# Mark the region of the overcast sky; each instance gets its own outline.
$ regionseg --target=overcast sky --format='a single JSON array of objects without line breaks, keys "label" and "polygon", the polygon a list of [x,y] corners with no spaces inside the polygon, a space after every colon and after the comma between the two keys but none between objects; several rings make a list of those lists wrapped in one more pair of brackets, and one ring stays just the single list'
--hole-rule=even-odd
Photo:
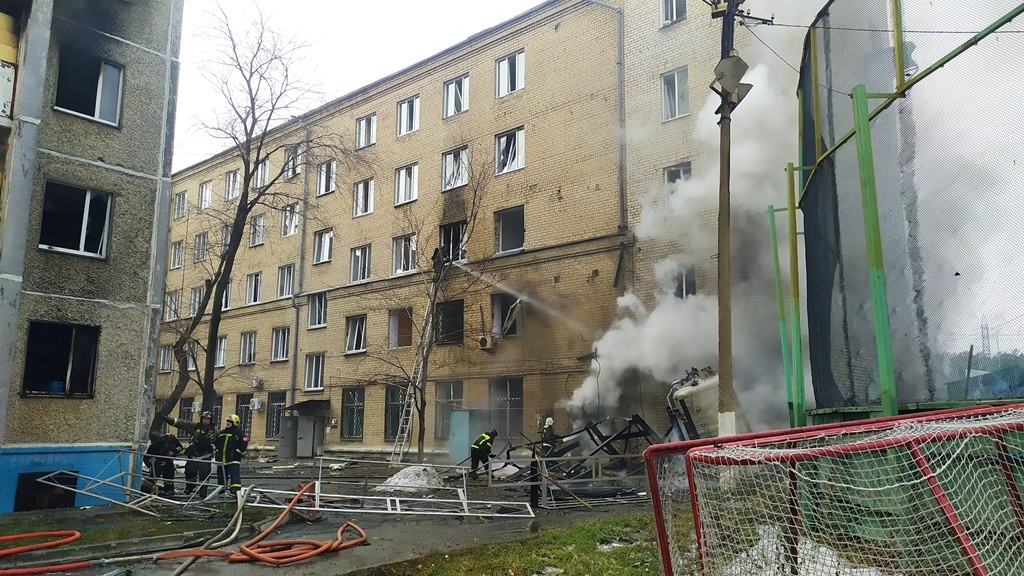
[{"label": "overcast sky", "polygon": [[[310,46],[310,65],[319,71],[320,87],[329,100],[359,88],[437,53],[476,33],[513,17],[539,4],[543,0],[390,0],[371,2],[320,0],[220,0],[229,15],[243,22],[256,3],[270,16],[276,30],[288,34],[293,33]],[[191,0],[185,3],[175,143],[174,169],[178,170],[200,161],[225,148],[224,143],[213,140],[197,127],[197,118],[204,116],[204,103],[215,102],[218,97],[199,72],[204,60],[202,31],[214,4],[205,0]]]}]

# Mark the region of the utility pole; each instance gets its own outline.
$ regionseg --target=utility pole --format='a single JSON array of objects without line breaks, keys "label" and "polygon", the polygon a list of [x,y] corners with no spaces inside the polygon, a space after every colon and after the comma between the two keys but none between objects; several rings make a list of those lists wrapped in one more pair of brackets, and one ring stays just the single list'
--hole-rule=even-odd
[{"label": "utility pole", "polygon": [[748,67],[733,49],[736,15],[763,23],[771,23],[771,20],[753,17],[740,13],[738,8],[745,0],[704,0],[712,9],[712,18],[722,18],[723,22],[721,46],[721,59],[715,70],[715,80],[709,87],[721,96],[721,105],[717,111],[720,115],[720,175],[718,241],[718,310],[719,332],[719,405],[718,432],[720,436],[736,434],[735,395],[733,381],[731,282],[731,113],[753,86],[740,82]]}]

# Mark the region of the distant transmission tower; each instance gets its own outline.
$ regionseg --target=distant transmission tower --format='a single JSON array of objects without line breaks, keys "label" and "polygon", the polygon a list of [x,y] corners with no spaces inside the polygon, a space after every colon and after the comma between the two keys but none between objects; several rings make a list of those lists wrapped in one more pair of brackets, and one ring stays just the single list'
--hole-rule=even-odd
[{"label": "distant transmission tower", "polygon": [[991,355],[991,346],[989,325],[986,318],[983,315],[983,323],[981,327],[982,341],[982,354],[987,357]]}]

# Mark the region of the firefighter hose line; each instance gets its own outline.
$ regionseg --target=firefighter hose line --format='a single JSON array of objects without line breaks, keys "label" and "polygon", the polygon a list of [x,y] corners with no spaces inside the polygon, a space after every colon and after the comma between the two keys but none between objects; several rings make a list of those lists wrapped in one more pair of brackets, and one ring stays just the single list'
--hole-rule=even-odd
[{"label": "firefighter hose line", "polygon": [[[57,539],[39,543],[0,550],[0,557],[15,555],[19,553],[50,548],[75,541],[81,537],[81,533],[74,530],[66,530],[62,531],[44,531],[9,535],[0,537],[0,542],[4,542],[31,538],[48,537],[57,537]],[[0,575],[10,576],[19,575],[36,574],[66,570],[71,570],[88,567],[91,562],[85,561],[57,565],[6,569],[0,570]]]},{"label": "firefighter hose line", "polygon": [[[237,507],[234,515],[225,528],[219,533],[212,537],[204,543],[201,549],[212,549],[219,548],[234,541],[237,537],[242,525],[243,509],[249,495],[255,487],[251,485],[245,487],[240,493],[236,494]],[[179,576],[185,572],[198,558],[198,556],[192,556],[184,561],[175,571],[171,576]],[[221,540],[229,531],[233,531],[230,536]]]}]

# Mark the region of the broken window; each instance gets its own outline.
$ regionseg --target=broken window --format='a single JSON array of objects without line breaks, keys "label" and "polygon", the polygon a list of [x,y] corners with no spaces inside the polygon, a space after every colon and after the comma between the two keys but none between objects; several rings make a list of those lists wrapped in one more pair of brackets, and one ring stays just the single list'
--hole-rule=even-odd
[{"label": "broken window", "polygon": [[182,268],[183,258],[183,241],[179,240],[172,243],[170,247],[169,265],[170,269]]},{"label": "broken window", "polygon": [[496,65],[496,79],[497,97],[500,98],[523,87],[525,79],[525,52],[521,50],[497,60]]},{"label": "broken window", "polygon": [[194,245],[193,249],[194,255],[194,262],[201,262],[207,260],[208,244],[208,235],[207,231],[199,234],[194,237]]},{"label": "broken window", "polygon": [[184,217],[187,213],[187,191],[182,191],[175,194],[174,201],[174,219],[179,219]]},{"label": "broken window", "polygon": [[419,96],[415,96],[407,100],[403,101],[398,104],[398,137],[418,129],[419,111]]},{"label": "broken window", "polygon": [[684,298],[697,294],[695,266],[689,265],[681,272],[676,276],[676,286],[674,292],[675,298]]},{"label": "broken window", "polygon": [[293,235],[297,232],[297,202],[283,207],[281,211],[281,233],[282,237]]},{"label": "broken window", "polygon": [[511,335],[520,334],[522,330],[521,322],[522,322],[521,300],[516,296],[508,293],[492,294],[492,306],[493,316],[492,333],[495,335]]},{"label": "broken window", "polygon": [[290,334],[290,327],[279,327],[273,329],[272,336],[272,348],[271,361],[283,361],[289,359],[289,354],[290,344],[289,340]]},{"label": "broken window", "polygon": [[265,214],[259,214],[251,217],[250,220],[250,247],[264,244],[266,235],[266,218]]},{"label": "broken window", "polygon": [[466,234],[468,224],[466,220],[456,222],[440,226],[441,254],[445,261],[463,261],[467,259],[466,242]]},{"label": "broken window", "polygon": [[324,353],[312,353],[306,355],[305,369],[304,390],[309,391],[323,389],[324,357]]},{"label": "broken window", "polygon": [[122,67],[92,55],[83,53],[67,46],[62,46],[60,51],[55,104],[57,108],[116,125],[119,121],[123,71]]},{"label": "broken window", "polygon": [[212,198],[212,181],[207,181],[200,184],[198,194],[197,205],[197,209],[201,211],[211,206]]},{"label": "broken window", "polygon": [[[76,495],[75,491],[78,480],[77,471],[42,471],[34,472],[18,473],[14,497],[14,512],[37,510],[74,508]],[[47,481],[58,484],[62,487],[41,483],[38,479],[52,474]]]},{"label": "broken window", "polygon": [[231,200],[239,196],[239,172],[235,169],[234,171],[230,171],[225,174],[225,200]]},{"label": "broken window", "polygon": [[217,340],[214,367],[224,367],[226,364],[227,342],[227,336],[219,336]]},{"label": "broken window", "polygon": [[260,302],[261,294],[261,272],[256,272],[247,275],[246,299],[245,304],[252,304]]},{"label": "broken window", "polygon": [[284,148],[284,164],[283,168],[284,176],[289,178],[298,174],[301,170],[301,154],[298,146],[290,146]]},{"label": "broken window", "polygon": [[416,200],[418,196],[418,165],[414,164],[397,169],[396,173],[395,206]]},{"label": "broken window", "polygon": [[100,327],[30,321],[28,331],[22,393],[26,395],[52,395],[88,398],[93,397],[93,390],[99,333]]},{"label": "broken window", "polygon": [[458,78],[449,81],[444,84],[444,106],[443,117],[447,118],[468,110],[469,89],[468,87],[469,79],[468,73]]},{"label": "broken window", "polygon": [[282,391],[278,392],[269,392],[267,402],[266,431],[266,439],[279,438],[280,435],[281,421],[285,407],[287,403],[287,392]]},{"label": "broken window", "polygon": [[165,298],[164,320],[167,321],[177,320],[179,317],[180,291],[175,290],[166,293]]},{"label": "broken window", "polygon": [[400,427],[402,414],[406,399],[405,388],[401,386],[389,384],[385,389],[384,440],[392,440],[397,437]]},{"label": "broken window", "polygon": [[687,78],[687,68],[683,67],[662,75],[663,97],[663,120],[666,121],[689,114],[689,104]]},{"label": "broken window", "polygon": [[342,389],[341,434],[341,439],[361,439],[363,435],[363,428],[365,395],[365,391],[363,387],[347,387]]},{"label": "broken window", "polygon": [[416,238],[415,234],[410,234],[393,239],[393,274],[399,274],[409,272],[415,270],[416,264]]},{"label": "broken window", "polygon": [[110,218],[111,196],[105,193],[47,181],[45,189],[39,248],[102,257],[106,256]]},{"label": "broken window", "polygon": [[352,353],[365,352],[367,347],[366,324],[367,315],[351,316],[346,319],[346,353]]},{"label": "broken window", "polygon": [[336,161],[332,159],[319,165],[318,167],[317,186],[317,195],[323,195],[335,191],[335,177]]},{"label": "broken window", "polygon": [[692,174],[692,169],[690,161],[686,161],[673,166],[669,167],[664,170],[667,194],[666,201],[666,212],[670,214],[678,212],[674,205],[677,201],[677,194],[683,183],[691,178]]},{"label": "broken window", "polygon": [[314,242],[313,265],[330,261],[332,257],[333,229],[324,229],[314,233]]},{"label": "broken window", "polygon": [[369,146],[375,143],[376,135],[376,114],[374,113],[357,119],[356,134],[356,147],[357,149]]},{"label": "broken window", "polygon": [[454,409],[462,408],[463,394],[463,381],[438,381],[435,387],[435,439],[446,439],[450,438],[451,416]]},{"label": "broken window", "polygon": [[523,431],[523,379],[519,377],[501,377],[490,380],[489,391],[492,420],[491,424],[493,429],[498,430],[498,438],[520,438]]},{"label": "broken window", "polygon": [[373,209],[374,179],[370,178],[356,183],[354,186],[353,205],[353,217],[357,217],[366,214],[371,213]]},{"label": "broken window", "polygon": [[351,249],[351,260],[350,283],[362,282],[369,279],[370,275],[370,266],[371,246],[368,244]]},{"label": "broken window", "polygon": [[326,326],[327,322],[327,296],[326,292],[307,295],[308,313],[308,328],[314,328]]},{"label": "broken window", "polygon": [[501,134],[496,136],[496,174],[502,174],[524,167],[524,128],[521,127]]},{"label": "broken window", "polygon": [[460,299],[438,303],[435,309],[435,325],[436,343],[441,344],[461,344],[464,339],[464,301]]},{"label": "broken window", "polygon": [[442,159],[443,168],[442,191],[446,191],[464,185],[468,183],[467,157],[467,148],[464,147],[444,153]]},{"label": "broken window", "polygon": [[257,333],[253,331],[242,333],[240,337],[240,358],[239,365],[254,364],[256,361],[256,339]]},{"label": "broken window", "polygon": [[505,252],[522,249],[524,245],[525,224],[524,223],[524,210],[523,206],[519,206],[512,208],[500,211],[495,214],[496,234],[496,252],[500,253]]},{"label": "broken window", "polygon": [[394,348],[411,346],[413,329],[412,320],[412,308],[403,308],[389,311],[389,347]]},{"label": "broken window", "polygon": [[663,23],[668,24],[685,18],[686,14],[686,0],[662,0],[662,13]]},{"label": "broken window", "polygon": [[278,279],[277,296],[279,298],[284,298],[289,297],[293,294],[294,288],[294,264],[288,264],[279,267]]}]

